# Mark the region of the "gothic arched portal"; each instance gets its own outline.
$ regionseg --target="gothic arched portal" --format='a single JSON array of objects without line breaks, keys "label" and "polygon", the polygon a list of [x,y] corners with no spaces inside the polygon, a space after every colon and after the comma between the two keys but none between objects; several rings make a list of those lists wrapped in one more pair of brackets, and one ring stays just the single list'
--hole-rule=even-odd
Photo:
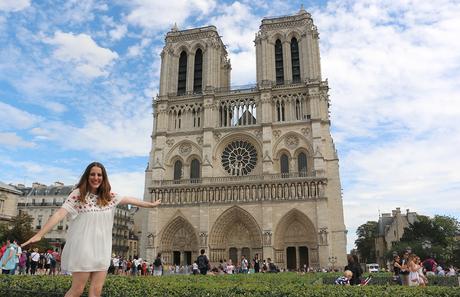
[{"label": "gothic arched portal", "polygon": [[181,265],[191,265],[193,261],[198,255],[199,246],[198,244],[198,240],[193,227],[185,218],[178,216],[169,223],[164,229],[161,236],[160,245],[160,250],[162,253],[162,257],[166,263]]},{"label": "gothic arched portal", "polygon": [[316,228],[308,217],[303,213],[296,209],[293,209],[285,214],[276,227],[274,242],[275,254],[275,262],[289,270],[303,269],[304,265],[309,266],[316,266],[318,259],[317,249],[318,245]]},{"label": "gothic arched portal", "polygon": [[232,259],[232,261],[238,261],[243,254],[247,259],[251,259],[256,253],[262,256],[262,233],[258,224],[252,215],[238,206],[233,206],[225,211],[218,217],[211,230],[209,238],[210,260],[214,262],[218,262],[222,259]]}]

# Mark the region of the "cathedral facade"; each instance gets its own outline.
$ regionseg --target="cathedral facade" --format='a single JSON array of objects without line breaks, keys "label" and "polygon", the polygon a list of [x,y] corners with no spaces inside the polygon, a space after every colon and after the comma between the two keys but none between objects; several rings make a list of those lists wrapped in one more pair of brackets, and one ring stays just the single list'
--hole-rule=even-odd
[{"label": "cathedral facade", "polygon": [[238,263],[242,255],[251,260],[257,253],[260,259],[270,258],[281,268],[292,270],[306,266],[313,267],[343,266],[346,262],[346,231],[344,222],[338,159],[330,132],[328,85],[321,77],[318,33],[310,14],[303,9],[295,15],[263,19],[255,38],[257,78],[256,86],[244,89],[232,89],[230,82],[231,67],[225,46],[214,26],[182,30],[174,28],[166,35],[162,57],[159,95],[153,100],[154,114],[151,152],[145,178],[145,201],[162,200],[161,206],[152,210],[143,209],[143,222],[140,248],[142,257],[152,261],[159,251],[166,263],[183,265],[192,263],[199,254],[200,249],[204,249],[212,262],[228,259]]}]

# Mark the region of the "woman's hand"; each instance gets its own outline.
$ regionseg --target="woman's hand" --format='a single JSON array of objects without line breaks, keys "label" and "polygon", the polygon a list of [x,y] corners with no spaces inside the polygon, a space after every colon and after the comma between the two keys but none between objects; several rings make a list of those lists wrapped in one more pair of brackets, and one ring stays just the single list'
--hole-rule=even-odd
[{"label": "woman's hand", "polygon": [[161,203],[161,199],[160,199],[158,200],[157,200],[152,203],[151,204],[152,209],[153,208],[159,206]]},{"label": "woman's hand", "polygon": [[38,242],[42,239],[42,236],[38,234],[36,234],[27,241],[25,243],[21,244],[21,248],[22,248],[28,245],[33,243]]}]

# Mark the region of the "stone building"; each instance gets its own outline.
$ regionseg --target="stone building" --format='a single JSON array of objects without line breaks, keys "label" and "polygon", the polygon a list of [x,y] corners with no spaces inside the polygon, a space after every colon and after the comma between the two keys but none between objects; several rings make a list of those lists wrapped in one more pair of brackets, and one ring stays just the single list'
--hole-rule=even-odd
[{"label": "stone building", "polygon": [[386,267],[387,265],[386,253],[391,250],[393,243],[399,242],[404,233],[404,229],[409,227],[409,225],[414,223],[417,219],[417,212],[410,212],[408,208],[405,214],[402,214],[400,208],[398,207],[390,213],[384,213],[379,217],[378,226],[378,234],[375,239],[375,250],[377,262],[381,267]]},{"label": "stone building", "polygon": [[[59,181],[49,186],[38,183],[33,183],[32,187],[26,187],[22,185],[15,186],[20,191],[21,195],[18,200],[18,211],[27,213],[33,218],[32,227],[36,233],[42,227],[53,214],[56,211],[60,208],[65,200],[75,187],[72,185],[65,185]],[[127,206],[117,206],[114,221],[112,243],[113,253],[126,257],[128,254],[129,242],[129,233],[133,226],[133,217]],[[65,242],[66,232],[68,228],[68,221],[66,217],[44,236],[54,246],[60,250],[62,244]]]},{"label": "stone building", "polygon": [[318,33],[310,14],[303,9],[295,15],[263,19],[255,40],[257,71],[257,83],[253,88],[231,89],[230,78],[231,67],[225,46],[214,26],[183,30],[173,28],[166,36],[162,57],[159,93],[153,102],[154,114],[151,152],[146,175],[144,200],[162,199],[161,207],[150,210],[144,209],[141,243],[141,255],[151,261],[159,251],[167,263],[190,264],[198,255],[200,249],[205,249],[212,262],[231,258],[236,264],[242,255],[252,259],[256,253],[261,258],[270,258],[283,269],[297,269],[305,265],[313,267],[342,266],[346,264],[346,239],[337,154],[330,133],[328,83],[321,78]]},{"label": "stone building", "polygon": [[0,181],[0,223],[6,223],[10,221],[13,217],[17,215],[17,207],[18,199],[22,192],[18,191],[14,186],[8,185]]}]

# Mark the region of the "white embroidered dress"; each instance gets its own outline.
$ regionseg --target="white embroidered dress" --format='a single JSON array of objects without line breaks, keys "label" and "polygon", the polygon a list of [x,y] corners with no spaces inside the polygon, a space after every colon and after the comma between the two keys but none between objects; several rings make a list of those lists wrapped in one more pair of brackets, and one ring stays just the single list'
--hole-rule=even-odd
[{"label": "white embroidered dress", "polygon": [[69,223],[69,228],[66,237],[66,241],[61,258],[61,269],[65,271],[76,272],[107,271],[110,264],[112,245],[112,231],[116,207],[122,198],[118,195],[112,195],[112,199],[107,206],[101,206],[97,205],[97,195],[89,194],[86,197],[86,203],[82,203],[78,201],[80,194],[79,190],[75,189],[68,197],[65,201],[62,207],[68,211]]}]

